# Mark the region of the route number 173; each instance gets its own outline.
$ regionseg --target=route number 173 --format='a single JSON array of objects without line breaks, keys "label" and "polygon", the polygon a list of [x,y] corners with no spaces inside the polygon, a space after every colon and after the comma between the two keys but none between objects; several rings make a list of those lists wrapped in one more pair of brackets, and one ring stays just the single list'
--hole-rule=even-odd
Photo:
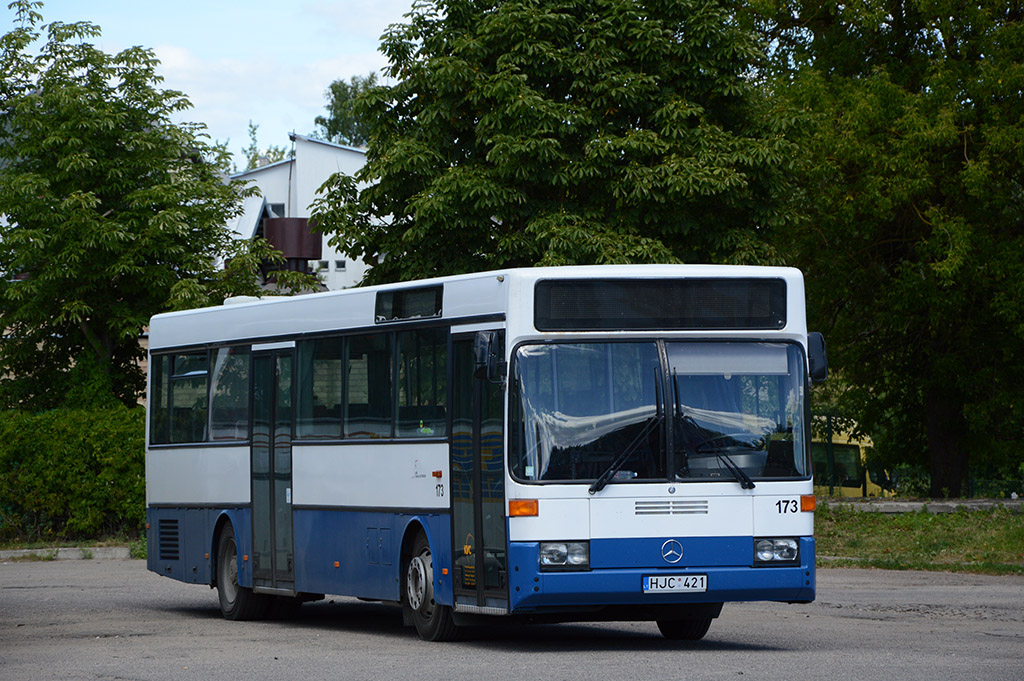
[{"label": "route number 173", "polygon": [[799,512],[799,502],[795,499],[780,499],[776,503],[777,510],[779,514],[788,514],[792,513],[795,514]]}]

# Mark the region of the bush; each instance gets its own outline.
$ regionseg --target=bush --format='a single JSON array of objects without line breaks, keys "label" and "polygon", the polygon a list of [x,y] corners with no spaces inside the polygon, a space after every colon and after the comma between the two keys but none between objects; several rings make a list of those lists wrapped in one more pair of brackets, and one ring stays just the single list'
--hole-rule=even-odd
[{"label": "bush", "polygon": [[926,498],[931,496],[930,487],[930,475],[925,468],[908,464],[899,464],[894,467],[891,473],[891,485],[897,496],[911,498]]},{"label": "bush", "polygon": [[15,411],[0,412],[0,540],[84,539],[113,534],[136,534],[143,528],[145,512],[144,449],[145,409],[118,405],[102,409],[60,409],[38,414]]}]

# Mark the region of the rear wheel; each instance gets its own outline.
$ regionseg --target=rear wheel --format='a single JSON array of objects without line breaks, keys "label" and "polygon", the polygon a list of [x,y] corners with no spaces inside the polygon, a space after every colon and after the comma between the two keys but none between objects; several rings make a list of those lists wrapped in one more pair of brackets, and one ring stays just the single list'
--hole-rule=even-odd
[{"label": "rear wheel", "polygon": [[673,620],[657,620],[657,627],[666,639],[675,640],[689,640],[694,641],[702,639],[709,629],[712,620],[711,616],[702,618]]},{"label": "rear wheel", "polygon": [[432,554],[427,538],[421,532],[414,542],[412,552],[406,563],[404,572],[403,605],[409,618],[413,621],[420,638],[430,641],[450,641],[456,639],[459,632],[453,620],[451,608],[437,603],[434,598],[434,578]]},{"label": "rear wheel", "polygon": [[232,526],[227,523],[221,530],[218,540],[217,563],[217,586],[221,612],[226,619],[238,621],[260,619],[265,615],[270,602],[267,596],[254,593],[251,588],[240,586],[237,581],[238,569],[237,546]]}]

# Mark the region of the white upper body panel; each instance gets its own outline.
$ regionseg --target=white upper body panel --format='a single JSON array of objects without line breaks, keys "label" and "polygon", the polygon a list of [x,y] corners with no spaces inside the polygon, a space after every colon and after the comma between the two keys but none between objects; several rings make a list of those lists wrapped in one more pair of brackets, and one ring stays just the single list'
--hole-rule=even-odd
[{"label": "white upper body panel", "polygon": [[[477,317],[502,316],[507,320],[508,348],[524,338],[562,338],[578,335],[610,337],[621,336],[690,336],[706,338],[771,338],[804,340],[807,332],[804,316],[804,289],[802,274],[794,268],[701,265],[616,265],[515,269],[289,297],[269,297],[249,302],[163,314],[153,317],[150,326],[150,350],[298,336],[311,333],[363,328],[386,327],[387,323],[375,324],[375,300],[378,292],[440,285],[444,287],[442,320],[451,321]],[[768,332],[764,330],[626,331],[593,333],[537,331],[534,326],[533,295],[535,283],[548,279],[613,279],[756,278],[760,277],[784,279],[786,283],[788,316],[785,327]]]}]

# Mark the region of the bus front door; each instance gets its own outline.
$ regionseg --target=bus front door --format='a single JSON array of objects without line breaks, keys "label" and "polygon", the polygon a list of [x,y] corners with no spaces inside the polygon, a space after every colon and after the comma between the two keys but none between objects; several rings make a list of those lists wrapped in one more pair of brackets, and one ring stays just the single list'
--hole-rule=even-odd
[{"label": "bus front door", "polygon": [[254,352],[253,369],[253,420],[251,454],[253,543],[253,574],[255,591],[286,594],[294,594],[294,556],[292,514],[292,487],[293,357],[291,349]]},{"label": "bus front door", "polygon": [[483,614],[506,614],[509,610],[504,482],[503,427],[503,381],[475,377],[474,337],[456,337],[454,344],[453,424],[451,447],[454,590],[456,611]]}]

